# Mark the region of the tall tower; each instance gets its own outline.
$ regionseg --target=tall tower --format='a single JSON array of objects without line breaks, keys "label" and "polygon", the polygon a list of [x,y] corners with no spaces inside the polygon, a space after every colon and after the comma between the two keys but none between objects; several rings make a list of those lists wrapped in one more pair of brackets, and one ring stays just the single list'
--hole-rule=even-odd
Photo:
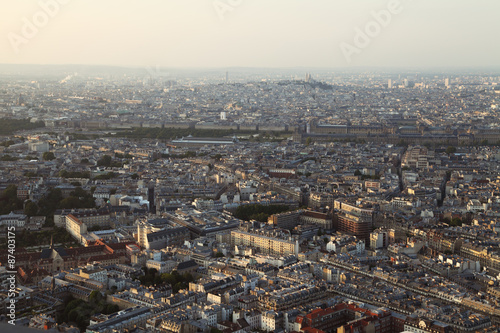
[{"label": "tall tower", "polygon": [[392,89],[392,80],[390,79],[388,79],[388,89]]},{"label": "tall tower", "polygon": [[229,74],[227,70],[226,73],[225,82],[228,83],[229,81]]},{"label": "tall tower", "polygon": [[445,78],[445,87],[448,88],[450,87],[449,80],[449,78]]},{"label": "tall tower", "polygon": [[155,184],[152,182],[151,181],[148,185],[148,193],[149,209],[152,214],[156,213],[155,200]]},{"label": "tall tower", "polygon": [[22,106],[24,103],[24,99],[21,93],[18,98],[17,103],[18,106]]}]

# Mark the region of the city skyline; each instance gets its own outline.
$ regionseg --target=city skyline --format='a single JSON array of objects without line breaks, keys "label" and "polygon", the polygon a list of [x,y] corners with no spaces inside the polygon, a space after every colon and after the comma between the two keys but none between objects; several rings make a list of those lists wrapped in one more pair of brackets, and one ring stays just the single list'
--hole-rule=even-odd
[{"label": "city skyline", "polygon": [[45,330],[72,333],[372,333],[500,333],[500,46],[492,37],[499,27],[500,2],[455,0],[272,0],[26,0],[0,3],[0,271],[0,332]]}]

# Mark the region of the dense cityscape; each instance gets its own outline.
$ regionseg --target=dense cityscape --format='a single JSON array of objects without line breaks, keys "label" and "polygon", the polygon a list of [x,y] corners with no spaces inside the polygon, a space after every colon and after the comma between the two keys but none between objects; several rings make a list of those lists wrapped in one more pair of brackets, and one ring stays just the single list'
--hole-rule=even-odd
[{"label": "dense cityscape", "polygon": [[411,71],[255,70],[236,68],[226,70],[194,71],[54,66],[27,73],[4,66],[0,84],[0,302],[0,320],[7,324],[57,332],[99,332],[232,333],[255,332],[496,332],[500,326],[500,75],[485,71]]}]

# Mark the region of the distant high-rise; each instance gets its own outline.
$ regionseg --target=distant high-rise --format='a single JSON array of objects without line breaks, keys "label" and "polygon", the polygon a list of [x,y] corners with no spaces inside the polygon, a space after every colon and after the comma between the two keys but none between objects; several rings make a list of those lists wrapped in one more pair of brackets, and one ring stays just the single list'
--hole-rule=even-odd
[{"label": "distant high-rise", "polygon": [[150,213],[156,213],[155,200],[155,184],[153,183],[149,183],[148,186],[148,197]]},{"label": "distant high-rise", "polygon": [[22,95],[23,94],[20,94],[17,101],[17,105],[20,106],[24,105],[24,99]]},{"label": "distant high-rise", "polygon": [[445,87],[448,88],[450,87],[449,80],[449,78],[445,78]]},{"label": "distant high-rise", "polygon": [[227,70],[226,73],[225,82],[228,83],[229,81],[229,74]]},{"label": "distant high-rise", "polygon": [[388,81],[388,89],[392,89],[392,81],[390,78]]}]

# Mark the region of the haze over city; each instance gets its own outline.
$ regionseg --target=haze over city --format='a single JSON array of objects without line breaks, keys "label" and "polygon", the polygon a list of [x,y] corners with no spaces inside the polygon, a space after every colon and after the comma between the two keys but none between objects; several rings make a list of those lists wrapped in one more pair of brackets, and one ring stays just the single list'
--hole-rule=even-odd
[{"label": "haze over city", "polygon": [[[161,0],[134,1],[128,0],[86,0],[60,1],[47,20],[40,15],[42,1],[25,0],[21,1],[3,1],[0,5],[0,19],[2,23],[0,34],[0,64],[72,64],[132,66],[137,67],[152,66],[193,68],[208,67],[317,67],[330,68],[366,66],[373,67],[500,67],[500,45],[494,37],[500,26],[498,18],[500,2],[488,0],[471,1],[461,0],[340,1],[324,0],[305,1],[295,0],[253,1],[203,0],[165,1]],[[375,20],[373,14],[387,9],[392,3],[397,9],[379,29],[374,28],[373,37],[348,60],[340,47],[342,43],[353,45],[357,27],[364,31],[366,25]],[[26,37],[21,33],[26,21],[39,24],[38,31]]]}]

